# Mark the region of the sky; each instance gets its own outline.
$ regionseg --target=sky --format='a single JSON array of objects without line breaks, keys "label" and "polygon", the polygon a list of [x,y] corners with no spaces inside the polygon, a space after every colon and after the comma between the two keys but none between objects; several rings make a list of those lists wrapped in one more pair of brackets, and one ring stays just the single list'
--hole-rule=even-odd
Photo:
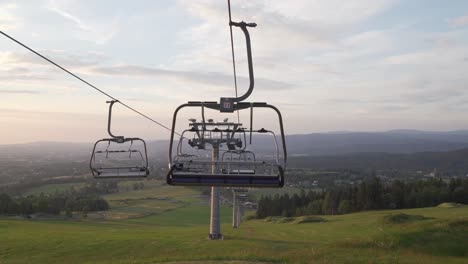
[{"label": "sky", "polygon": [[[257,22],[258,27],[250,28],[256,85],[250,101],[267,102],[280,108],[283,113],[287,135],[334,131],[382,131],[394,129],[413,129],[442,131],[468,129],[468,0],[415,0],[409,1],[387,0],[329,0],[255,1],[231,0],[233,21]],[[167,126],[171,124],[174,108],[188,101],[219,101],[219,97],[234,96],[234,90],[227,4],[220,0],[194,0],[76,1],[64,0],[8,1],[0,0],[0,29],[42,53],[96,86]],[[106,136],[107,98],[45,62],[5,37],[0,36],[0,144],[47,141],[91,142]],[[168,139],[169,132],[116,104],[113,121],[114,134],[151,139]],[[246,91],[248,79],[244,36],[239,29],[233,28],[239,93]],[[273,112],[255,111],[255,125],[276,130],[278,125]],[[188,110],[181,113],[177,126],[178,132],[188,126],[187,118],[200,118],[200,111]],[[248,125],[248,113],[242,113],[241,121]],[[214,119],[225,118],[218,113],[208,112]],[[236,115],[229,114],[232,121]]]}]

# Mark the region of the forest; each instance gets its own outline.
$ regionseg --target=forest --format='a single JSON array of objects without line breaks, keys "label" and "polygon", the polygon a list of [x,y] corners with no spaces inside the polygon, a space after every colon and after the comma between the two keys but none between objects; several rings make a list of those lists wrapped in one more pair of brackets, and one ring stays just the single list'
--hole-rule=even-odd
[{"label": "forest", "polygon": [[108,202],[99,195],[103,194],[117,192],[118,190],[118,186],[116,182],[94,182],[86,184],[84,187],[78,188],[72,188],[66,191],[56,192],[52,194],[47,194],[41,193],[37,195],[15,196],[11,196],[5,193],[0,193],[0,214],[19,215],[28,216],[35,213],[53,214],[57,215],[63,212],[66,216],[71,216],[73,212],[82,212],[85,216],[87,212],[108,210],[109,208]]},{"label": "forest", "polygon": [[332,187],[322,192],[312,191],[306,193],[303,189],[299,194],[289,195],[288,193],[280,195],[279,194],[263,196],[258,200],[258,208],[256,214],[257,218],[264,218],[270,216],[282,216],[286,217],[310,215],[326,215],[343,214],[361,211],[388,209],[396,209],[430,207],[446,202],[451,202],[464,204],[468,204],[468,179],[453,179],[448,182],[441,179],[419,180],[408,182],[396,180],[389,184],[384,184],[378,177],[374,177],[356,186],[344,187]]}]

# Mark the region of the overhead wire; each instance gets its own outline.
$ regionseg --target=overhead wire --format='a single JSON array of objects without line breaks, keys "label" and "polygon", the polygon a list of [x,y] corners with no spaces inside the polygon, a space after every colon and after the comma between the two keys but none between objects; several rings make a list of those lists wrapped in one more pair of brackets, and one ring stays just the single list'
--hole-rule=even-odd
[{"label": "overhead wire", "polygon": [[[235,56],[233,39],[233,35],[232,26],[231,21],[232,23],[231,12],[231,7],[230,0],[227,0],[228,4],[229,21],[230,33],[231,48],[233,69],[234,81],[235,93],[236,99],[238,96],[237,82],[236,71]],[[237,110],[237,119],[238,123],[240,123],[240,119],[239,110]]]},{"label": "overhead wire", "polygon": [[[151,121],[161,127],[169,131],[173,131],[170,128],[152,118],[138,110],[127,104],[119,100],[115,97],[93,85],[77,75],[68,70],[57,63],[48,58],[16,39],[1,30],[0,29],[0,33],[11,40],[33,53],[43,59],[75,78],[92,88],[96,90],[106,96],[110,98],[119,102],[123,106],[130,110]],[[174,133],[180,136],[180,134],[174,131]]]}]

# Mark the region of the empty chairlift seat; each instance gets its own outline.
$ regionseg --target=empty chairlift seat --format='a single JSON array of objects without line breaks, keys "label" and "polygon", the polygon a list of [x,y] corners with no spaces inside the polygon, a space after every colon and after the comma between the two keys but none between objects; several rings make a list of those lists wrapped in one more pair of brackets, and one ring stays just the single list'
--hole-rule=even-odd
[{"label": "empty chairlift seat", "polygon": [[[91,172],[95,178],[134,178],[145,177],[149,175],[146,143],[142,140],[138,138],[132,138],[130,139],[124,139],[124,142],[117,142],[113,139],[103,139],[96,142],[94,146],[90,163]],[[140,144],[135,144],[136,141]]]},{"label": "empty chairlift seat", "polygon": [[[173,166],[168,175],[168,183],[172,185],[187,185],[210,186],[228,186],[251,187],[281,187],[284,183],[284,176],[282,167],[275,164],[260,162],[253,162],[209,161],[194,161],[190,162],[176,162]],[[247,166],[251,169],[246,169]]]},{"label": "empty chairlift seat", "polygon": [[[190,128],[183,132],[176,147],[177,151],[176,156],[170,158],[170,167],[167,177],[167,184],[178,186],[200,186],[249,187],[282,187],[284,183],[284,174],[285,154],[279,155],[279,150],[275,134],[264,129],[251,131],[254,133],[271,133],[274,139],[275,153],[266,159],[266,155],[257,155],[253,152],[245,149],[245,131],[239,123],[221,122],[214,122],[210,120],[206,122],[197,122],[191,119]],[[183,142],[192,149],[192,153],[182,151]],[[205,153],[203,155],[193,155],[194,151]],[[170,149],[172,152],[173,140],[172,136]],[[192,133],[193,138],[189,139],[188,133]],[[280,161],[279,156],[284,157]]]}]

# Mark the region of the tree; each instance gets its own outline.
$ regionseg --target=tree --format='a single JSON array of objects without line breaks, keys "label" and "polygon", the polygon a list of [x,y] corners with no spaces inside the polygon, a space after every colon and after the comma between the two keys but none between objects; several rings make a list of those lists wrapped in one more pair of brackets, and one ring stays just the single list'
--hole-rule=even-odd
[{"label": "tree", "polygon": [[85,206],[83,209],[82,214],[82,218],[86,219],[88,216],[88,210],[89,212],[88,206]]},{"label": "tree", "polygon": [[323,199],[316,199],[318,200],[314,200],[309,203],[305,212],[308,215],[313,215],[322,214],[322,209]]},{"label": "tree", "polygon": [[338,207],[338,213],[341,214],[345,214],[350,212],[350,204],[349,200],[341,200]]},{"label": "tree", "polygon": [[334,210],[333,205],[334,203],[331,192],[327,192],[323,201],[322,206],[322,212],[325,214],[334,214]]},{"label": "tree", "polygon": [[8,214],[15,213],[16,205],[9,195],[5,194],[0,194],[0,214]]},{"label": "tree", "polygon": [[463,186],[459,186],[455,188],[453,192],[453,202],[460,203],[464,203],[466,202],[467,190],[465,190]]},{"label": "tree", "polygon": [[69,207],[68,206],[65,210],[65,215],[70,218],[73,216],[72,209]]},{"label": "tree", "polygon": [[377,177],[373,177],[371,181],[367,184],[367,199],[368,209],[372,209],[373,210],[377,209],[382,208],[382,185],[379,178]]}]

